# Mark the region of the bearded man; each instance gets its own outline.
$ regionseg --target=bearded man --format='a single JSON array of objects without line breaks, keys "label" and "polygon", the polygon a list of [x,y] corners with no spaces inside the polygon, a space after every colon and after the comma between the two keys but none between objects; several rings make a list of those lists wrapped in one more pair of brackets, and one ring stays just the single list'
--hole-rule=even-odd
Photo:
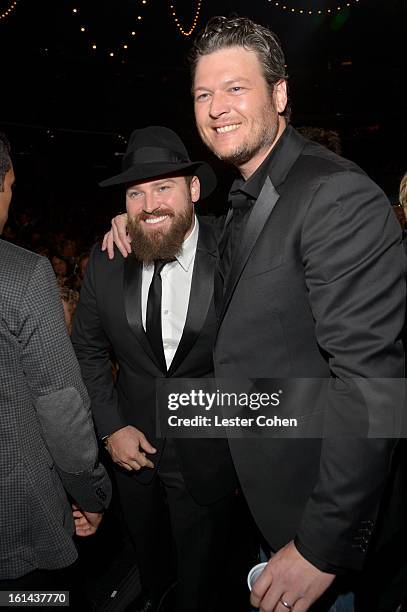
[{"label": "bearded man", "polygon": [[[119,254],[111,261],[96,246],[90,257],[73,326],[72,338],[90,396],[96,428],[113,461],[124,517],[135,545],[144,591],[136,607],[140,610],[156,610],[171,579],[171,536],[176,544],[177,612],[217,611],[220,600],[217,587],[226,582],[218,579],[223,573],[230,529],[230,513],[234,501],[235,475],[226,440],[216,439],[157,439],[155,423],[155,382],[157,378],[176,377],[196,378],[213,375],[212,351],[216,322],[212,297],[217,248],[213,230],[195,217],[194,204],[211,192],[216,184],[215,176],[208,164],[191,161],[183,143],[172,130],[157,126],[133,131],[120,174],[103,182],[101,186],[120,185],[124,186],[133,250],[127,260]],[[111,377],[109,351],[112,346],[119,365],[119,375],[115,387]]]}]

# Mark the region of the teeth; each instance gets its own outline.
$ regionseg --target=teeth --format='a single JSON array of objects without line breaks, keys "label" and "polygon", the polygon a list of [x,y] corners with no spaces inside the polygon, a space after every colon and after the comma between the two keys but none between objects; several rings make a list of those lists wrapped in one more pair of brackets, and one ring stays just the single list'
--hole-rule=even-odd
[{"label": "teeth", "polygon": [[145,220],[146,223],[153,224],[159,223],[168,218],[168,215],[164,215],[162,216],[154,217],[150,217],[146,219]]},{"label": "teeth", "polygon": [[231,124],[233,125],[229,125],[218,128],[216,128],[217,133],[224,133],[232,131],[238,129],[240,126],[240,124]]}]

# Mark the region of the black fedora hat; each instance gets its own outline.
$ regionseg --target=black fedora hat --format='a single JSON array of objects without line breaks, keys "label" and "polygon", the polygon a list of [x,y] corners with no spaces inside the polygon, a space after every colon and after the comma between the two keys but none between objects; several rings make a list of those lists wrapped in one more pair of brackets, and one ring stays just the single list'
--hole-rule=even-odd
[{"label": "black fedora hat", "polygon": [[103,187],[141,181],[170,174],[195,175],[201,180],[201,198],[206,197],[213,191],[217,183],[215,174],[211,167],[205,162],[199,161],[191,161],[183,142],[175,132],[168,128],[159,126],[150,126],[145,128],[134,130],[131,135],[128,144],[127,149],[122,161],[122,169],[121,173],[103,181],[99,185]]}]

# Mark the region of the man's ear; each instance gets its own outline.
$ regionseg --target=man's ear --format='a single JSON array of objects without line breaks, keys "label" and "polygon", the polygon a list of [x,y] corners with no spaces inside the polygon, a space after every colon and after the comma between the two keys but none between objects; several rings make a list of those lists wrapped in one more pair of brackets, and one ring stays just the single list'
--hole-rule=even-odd
[{"label": "man's ear", "polygon": [[276,109],[279,114],[283,113],[287,105],[288,100],[287,93],[287,84],[285,80],[282,80],[274,84],[273,92],[273,96]]},{"label": "man's ear", "polygon": [[199,200],[200,196],[200,181],[198,177],[197,176],[193,176],[191,180],[190,187],[191,198],[193,203],[195,203]]}]

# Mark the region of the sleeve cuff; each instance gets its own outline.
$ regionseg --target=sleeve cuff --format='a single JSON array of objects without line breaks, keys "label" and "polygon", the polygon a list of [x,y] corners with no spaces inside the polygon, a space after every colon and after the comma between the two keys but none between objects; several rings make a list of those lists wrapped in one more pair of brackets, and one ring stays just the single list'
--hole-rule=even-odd
[{"label": "sleeve cuff", "polygon": [[340,567],[320,558],[314,554],[311,550],[304,545],[297,536],[294,539],[295,546],[300,554],[310,563],[318,569],[323,572],[338,575],[345,575],[349,573],[349,570],[346,568]]}]

